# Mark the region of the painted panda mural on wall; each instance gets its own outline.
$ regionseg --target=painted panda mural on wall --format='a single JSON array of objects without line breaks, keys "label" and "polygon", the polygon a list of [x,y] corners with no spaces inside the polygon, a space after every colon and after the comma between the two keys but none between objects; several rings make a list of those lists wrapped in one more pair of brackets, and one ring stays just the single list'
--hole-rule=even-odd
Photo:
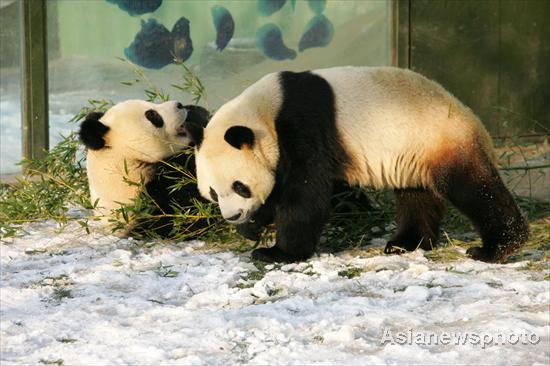
[{"label": "painted panda mural on wall", "polygon": [[[174,169],[164,172],[163,167],[172,165],[186,166],[191,174],[195,173],[194,157],[181,152],[192,144],[187,128],[191,123],[204,128],[208,122],[209,112],[202,107],[191,105],[183,105],[176,101],[169,101],[161,104],[157,104],[139,100],[129,100],[117,104],[104,113],[89,113],[80,128],[80,138],[87,148],[87,173],[92,203],[98,201],[95,214],[102,217],[102,221],[107,224],[115,210],[126,204],[130,204],[140,192],[141,188],[139,184],[129,184],[128,181],[138,183],[143,179],[145,187],[155,206],[154,214],[173,213],[172,200],[184,207],[192,204],[192,200],[200,197],[196,185],[188,184],[175,190],[170,189],[178,179],[182,179],[183,173]],[[164,237],[168,235],[172,229],[172,218],[161,217],[154,222],[141,223],[141,229],[149,229]],[[205,219],[199,219],[188,230],[195,230],[208,225]],[[136,223],[131,223],[129,229],[136,229]]]},{"label": "painted panda mural on wall", "polygon": [[469,254],[479,260],[494,262],[503,260],[526,241],[529,231],[528,224],[498,173],[491,138],[474,113],[438,84],[412,71],[388,67],[338,67],[307,72],[280,72],[267,75],[218,110],[205,129],[194,125],[190,131],[195,142],[198,185],[200,193],[209,200],[218,202],[222,215],[228,221],[237,224],[245,223],[262,211],[272,212],[277,232],[275,247],[255,249],[253,258],[268,261],[293,261],[306,259],[313,254],[330,211],[330,197],[335,182],[343,181],[351,185],[394,188],[397,204],[397,231],[384,250],[391,254],[397,246],[411,251],[417,248],[430,249],[437,245],[440,223],[444,213],[444,200],[448,200],[472,221],[481,235],[483,246],[469,249]]}]

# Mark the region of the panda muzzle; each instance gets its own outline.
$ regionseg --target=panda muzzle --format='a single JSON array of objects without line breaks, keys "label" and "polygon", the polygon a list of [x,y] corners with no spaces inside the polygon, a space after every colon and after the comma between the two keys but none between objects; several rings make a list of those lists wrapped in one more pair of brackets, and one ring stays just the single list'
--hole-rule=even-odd
[{"label": "panda muzzle", "polygon": [[185,126],[185,124],[181,124],[180,126],[176,128],[176,134],[181,137],[186,137],[188,136],[188,132]]},{"label": "panda muzzle", "polygon": [[225,220],[233,224],[240,224],[248,221],[249,219],[248,215],[244,212],[242,211],[230,217],[224,217]]},{"label": "panda muzzle", "polygon": [[226,219],[228,221],[237,221],[241,218],[242,214],[240,213],[238,214],[237,214],[233,216]]}]

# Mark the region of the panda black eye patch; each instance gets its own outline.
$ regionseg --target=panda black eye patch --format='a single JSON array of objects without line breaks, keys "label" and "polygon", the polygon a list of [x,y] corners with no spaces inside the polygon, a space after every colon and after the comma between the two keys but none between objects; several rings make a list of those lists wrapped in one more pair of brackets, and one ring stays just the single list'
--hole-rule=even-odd
[{"label": "panda black eye patch", "polygon": [[232,185],[233,190],[239,195],[243,197],[244,198],[249,198],[251,197],[251,193],[250,189],[246,185],[239,181],[235,181]]},{"label": "panda black eye patch", "polygon": [[216,192],[212,188],[211,186],[210,189],[209,193],[211,197],[214,202],[218,202],[218,196]]},{"label": "panda black eye patch", "polygon": [[163,126],[164,122],[162,116],[156,111],[152,109],[145,111],[145,116],[155,127],[159,128]]}]

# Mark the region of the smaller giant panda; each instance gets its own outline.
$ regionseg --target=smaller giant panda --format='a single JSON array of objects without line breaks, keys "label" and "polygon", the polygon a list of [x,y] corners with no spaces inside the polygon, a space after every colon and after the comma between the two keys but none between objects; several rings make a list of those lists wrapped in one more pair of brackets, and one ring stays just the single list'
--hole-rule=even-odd
[{"label": "smaller giant panda", "polygon": [[[172,203],[176,202],[183,207],[191,205],[193,199],[200,198],[196,185],[188,184],[175,190],[170,189],[184,174],[181,170],[165,168],[174,166],[187,167],[190,174],[195,175],[194,157],[181,151],[193,144],[187,131],[188,125],[195,124],[201,128],[206,127],[210,114],[202,107],[190,105],[185,106],[178,102],[173,101],[157,104],[139,100],[128,100],[115,105],[105,113],[94,112],[87,115],[80,128],[80,138],[87,148],[87,173],[92,204],[97,201],[96,214],[106,221],[113,217],[114,211],[124,205],[131,203],[140,192],[141,187],[139,183],[143,180],[146,189],[154,204],[153,215],[163,213],[173,213]],[[157,221],[140,223],[139,228],[141,232],[151,229],[161,236],[166,236],[172,231],[172,220],[168,217],[160,217]],[[188,230],[193,231],[207,226],[206,219],[196,221]],[[137,228],[135,222],[128,228],[133,230]]]},{"label": "smaller giant panda", "polygon": [[252,254],[253,258],[268,261],[296,261],[310,257],[318,244],[323,226],[329,217],[331,193],[336,182],[343,181],[350,185],[393,189],[397,200],[397,231],[384,249],[388,253],[395,252],[397,247],[412,251],[418,247],[429,250],[436,245],[444,210],[444,200],[448,200],[471,220],[481,235],[483,246],[469,249],[469,253],[476,259],[492,262],[501,261],[523,244],[528,236],[528,224],[510,193],[500,178],[490,136],[474,113],[438,84],[412,71],[388,67],[337,67],[307,72],[278,72],[267,75],[218,110],[205,128],[193,126],[190,131],[195,142],[198,186],[201,194],[212,201],[218,202],[222,215],[227,221],[238,224],[246,222],[263,210],[267,221],[271,219],[268,214],[273,213],[276,230],[276,243],[274,247],[256,249]]}]

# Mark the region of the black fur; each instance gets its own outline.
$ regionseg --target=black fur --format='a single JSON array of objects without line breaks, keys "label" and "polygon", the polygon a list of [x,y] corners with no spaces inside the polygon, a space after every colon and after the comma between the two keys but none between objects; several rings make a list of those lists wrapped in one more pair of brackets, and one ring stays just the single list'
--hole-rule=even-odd
[{"label": "black fur", "polygon": [[248,148],[252,148],[254,144],[254,133],[250,128],[242,126],[233,126],[226,131],[224,138],[229,144],[237,149],[241,149],[244,146],[248,146]]},{"label": "black fur", "polygon": [[93,112],[89,112],[86,116],[85,119],[97,120],[98,121],[104,116],[104,112],[94,111]]},{"label": "black fur", "polygon": [[187,111],[187,115],[185,123],[185,129],[190,138],[190,147],[196,146],[200,147],[203,139],[203,131],[207,124],[210,118],[210,113],[205,108],[195,105],[188,105],[180,107],[181,103],[179,103],[177,108],[185,108]]},{"label": "black fur", "polygon": [[164,123],[162,116],[155,110],[154,109],[150,109],[145,112],[145,116],[156,128],[160,128],[163,127]]},{"label": "black fur", "polygon": [[430,250],[436,247],[439,235],[439,229],[445,208],[442,199],[437,196],[434,192],[420,188],[412,188],[395,190],[397,205],[397,232],[387,244],[384,251],[387,254],[399,252],[403,250],[412,251],[419,247],[426,250]]},{"label": "black fur", "polygon": [[104,138],[105,134],[109,131],[109,127],[106,126],[98,120],[104,115],[100,112],[90,112],[86,117],[84,121],[82,122],[79,133],[80,140],[83,142],[86,147],[92,150],[97,150],[101,149],[105,146],[105,142]]},{"label": "black fur", "polygon": [[209,193],[210,197],[213,201],[217,203],[218,201],[218,196],[214,189],[211,186],[209,189]]},{"label": "black fur", "polygon": [[187,111],[187,115],[185,125],[186,129],[189,134],[191,141],[191,146],[195,146],[199,147],[202,143],[204,134],[204,130],[210,118],[210,113],[205,108],[195,105],[187,105],[184,107]]},{"label": "black fur", "polygon": [[476,259],[491,262],[498,262],[503,260],[527,240],[529,233],[529,226],[512,196],[502,181],[496,168],[485,155],[482,148],[478,146],[475,153],[460,161],[440,169],[433,174],[436,184],[433,190],[413,189],[396,191],[397,198],[398,226],[397,234],[388,243],[385,249],[386,253],[398,252],[402,249],[411,251],[417,248],[432,249],[436,245],[441,220],[444,212],[443,197],[447,199],[471,220],[481,235],[483,246],[468,249],[468,253]]},{"label": "black fur", "polygon": [[210,118],[210,113],[205,108],[195,105],[187,105],[183,107],[187,110],[187,115],[186,120],[197,124],[205,128]]},{"label": "black fur", "polygon": [[[148,220],[147,219],[138,221],[132,230],[133,234],[146,235],[148,231],[152,231],[161,237],[166,238],[175,235],[179,236],[195,232],[200,229],[208,227],[209,223],[207,219],[197,219],[191,226],[186,223],[175,227],[173,217],[161,216],[164,214],[170,215],[176,213],[172,205],[177,205],[181,207],[191,206],[194,199],[204,202],[208,202],[201,197],[195,184],[190,183],[173,190],[174,186],[183,179],[181,171],[171,168],[175,166],[181,168],[186,167],[191,174],[195,174],[196,168],[193,154],[181,153],[168,158],[163,162],[154,163],[152,168],[154,173],[151,180],[145,185],[145,189],[154,202],[155,205],[151,212],[153,216],[159,215],[160,217]],[[187,235],[185,239],[192,239],[196,236],[191,235]]]},{"label": "black fur", "polygon": [[235,181],[234,183],[233,181],[232,187],[233,191],[239,195],[244,198],[250,198],[252,195],[250,190],[248,186],[239,181]]},{"label": "black fur", "polygon": [[[334,185],[331,200],[332,213],[341,213],[339,214],[354,212],[358,210],[366,212],[372,208],[365,191],[358,189],[354,189],[346,183],[338,180]],[[249,222],[245,224],[237,225],[237,232],[247,239],[255,241],[260,241],[262,230],[267,226],[273,223],[275,212],[275,207],[273,201],[274,195],[270,195],[266,203],[259,208],[254,214]]]},{"label": "black fur", "polygon": [[366,191],[356,187],[351,187],[347,182],[341,181],[335,181],[333,189],[331,203],[333,213],[341,214],[363,212],[367,212],[371,210],[372,206],[368,198]]},{"label": "black fur", "polygon": [[191,141],[192,146],[197,146],[195,147],[200,148],[201,145],[203,140],[204,134],[204,126],[198,123],[186,122],[186,130],[188,131]]},{"label": "black fur", "polygon": [[483,246],[479,248],[470,248],[468,253],[477,259],[489,262],[498,262],[503,260],[521,246],[527,239],[529,235],[529,226],[512,195],[503,182],[496,168],[481,152],[476,157],[463,162],[459,165],[450,166],[447,171],[438,176],[446,178],[438,180],[436,188],[454,205],[471,220],[481,235]]},{"label": "black fur", "polygon": [[253,258],[266,261],[293,261],[306,259],[310,257],[318,244],[323,227],[329,216],[334,182],[340,178],[343,170],[349,162],[349,158],[342,145],[336,125],[335,101],[333,91],[326,80],[309,72],[281,72],[280,78],[283,94],[283,101],[275,122],[280,155],[276,173],[276,182],[271,198],[274,205],[274,219],[277,231],[275,247],[256,249],[252,254]]}]

